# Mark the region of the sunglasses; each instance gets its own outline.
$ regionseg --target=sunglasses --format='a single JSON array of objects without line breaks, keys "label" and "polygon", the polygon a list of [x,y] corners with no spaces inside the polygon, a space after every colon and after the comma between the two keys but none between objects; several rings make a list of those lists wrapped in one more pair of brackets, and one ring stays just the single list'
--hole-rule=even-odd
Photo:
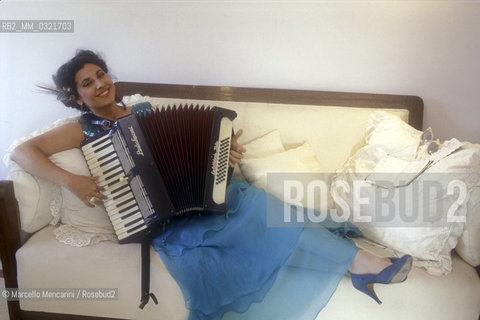
[{"label": "sunglasses", "polygon": [[[398,185],[383,185],[372,181],[368,179],[372,173],[369,173],[364,179],[365,182],[371,185],[384,189],[392,189],[406,187],[410,185],[414,181],[436,162],[431,156],[428,161],[424,167],[414,176],[406,182]],[[433,140],[433,131],[429,126],[422,134],[421,139],[421,143],[419,146],[420,149],[423,146],[427,146],[426,149],[427,152],[430,156],[435,153],[441,148],[439,142]]]}]

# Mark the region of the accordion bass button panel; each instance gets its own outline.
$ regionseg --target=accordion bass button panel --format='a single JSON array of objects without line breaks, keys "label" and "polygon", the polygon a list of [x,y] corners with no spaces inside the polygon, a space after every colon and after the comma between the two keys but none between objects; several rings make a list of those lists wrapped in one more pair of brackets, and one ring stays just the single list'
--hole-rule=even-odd
[{"label": "accordion bass button panel", "polygon": [[227,181],[229,165],[229,157],[231,145],[231,137],[233,126],[232,122],[228,117],[223,117],[220,122],[219,135],[217,142],[215,144],[215,153],[212,173],[214,176],[214,181],[212,193],[212,198],[215,203],[220,204],[225,202],[225,197],[228,179]]}]

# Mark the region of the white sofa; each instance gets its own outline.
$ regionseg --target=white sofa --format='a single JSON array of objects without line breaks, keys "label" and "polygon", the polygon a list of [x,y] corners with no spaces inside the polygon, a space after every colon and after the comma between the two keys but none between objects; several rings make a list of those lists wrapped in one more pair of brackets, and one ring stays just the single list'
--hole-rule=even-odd
[{"label": "white sofa", "polygon": [[[151,290],[158,299],[158,306],[150,301],[143,310],[138,308],[140,295],[140,244],[118,244],[112,237],[104,217],[96,221],[102,210],[90,214],[88,221],[81,221],[83,210],[65,190],[25,173],[7,158],[5,162],[9,167],[9,180],[0,182],[0,200],[1,254],[7,288],[65,288],[110,288],[115,290],[115,299],[24,299],[9,302],[10,319],[187,319],[188,314],[181,293],[174,280],[165,269],[157,253],[151,248]],[[417,128],[406,127],[412,139],[419,137],[422,123],[423,104],[420,98],[410,96],[215,87],[118,83],[117,89],[128,104],[146,101],[156,104],[196,103],[220,106],[236,110],[238,115],[234,123],[235,129],[245,130],[240,142],[247,144],[246,160],[234,174],[275,193],[276,186],[264,179],[267,172],[308,172],[311,176],[299,175],[303,180],[316,177],[328,184],[343,174],[351,174],[348,169],[359,165],[359,156],[373,139],[367,128],[372,129],[372,113],[380,108],[388,113],[377,113],[377,121],[399,118]],[[327,306],[322,311],[316,319],[477,319],[480,312],[480,282],[476,260],[480,252],[476,230],[480,231],[480,206],[474,201],[478,196],[478,180],[468,181],[469,199],[459,205],[467,216],[465,223],[452,226],[443,238],[433,239],[443,247],[427,259],[419,253],[407,282],[390,286],[377,285],[376,290],[384,304],[378,305],[368,297],[354,289],[349,278],[344,278]],[[357,239],[358,245],[384,256],[399,254],[398,237],[392,241],[392,236],[376,242],[376,234],[369,239]],[[82,160],[78,150],[55,156],[57,162],[75,171]],[[77,226],[76,230],[89,231],[96,236],[82,236],[82,231],[75,234],[51,224],[53,210],[60,222]],[[477,145],[468,145],[473,164],[463,165],[469,168],[468,176],[478,176],[480,167],[476,167]],[[329,211],[337,204],[328,196],[327,204],[313,204]],[[388,136],[388,146],[395,145],[395,137]],[[76,121],[73,117],[53,124],[50,128],[66,121]],[[14,187],[18,206],[14,198]],[[425,241],[420,237],[414,241]]]}]

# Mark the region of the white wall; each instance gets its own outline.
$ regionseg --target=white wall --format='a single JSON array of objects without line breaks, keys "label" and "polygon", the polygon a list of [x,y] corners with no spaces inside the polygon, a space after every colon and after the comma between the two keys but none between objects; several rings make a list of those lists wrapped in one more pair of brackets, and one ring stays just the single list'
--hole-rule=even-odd
[{"label": "white wall", "polygon": [[[76,114],[72,109],[68,110],[50,96],[38,92],[34,84],[51,82],[51,76],[62,63],[69,59],[77,48],[88,48],[101,52],[118,80],[207,85],[218,85],[409,94],[422,96],[426,105],[424,127],[432,126],[436,136],[442,139],[454,137],[480,143],[478,103],[480,99],[480,3],[463,1],[289,1],[285,2],[263,1],[238,2],[222,1],[81,1],[31,2],[2,0],[0,4],[0,19],[74,19],[75,33],[63,34],[0,34],[0,157],[14,139],[61,117]],[[0,179],[6,176],[5,168],[0,164]]]}]

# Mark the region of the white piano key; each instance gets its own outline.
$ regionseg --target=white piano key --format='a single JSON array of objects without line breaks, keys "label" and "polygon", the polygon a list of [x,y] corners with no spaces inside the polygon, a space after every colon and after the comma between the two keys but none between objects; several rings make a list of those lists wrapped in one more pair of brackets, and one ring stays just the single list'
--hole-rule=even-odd
[{"label": "white piano key", "polygon": [[111,186],[115,185],[118,183],[124,183],[128,181],[129,180],[125,177],[123,172],[122,172],[110,179],[108,181],[104,180],[97,181],[97,185],[101,187],[107,188],[111,188]]},{"label": "white piano key", "polygon": [[109,140],[110,140],[110,137],[107,135],[104,136],[104,137],[94,140],[86,144],[81,147],[82,151],[85,150],[89,150],[87,149],[93,148],[97,145],[104,142],[104,141]]},{"label": "white piano key", "polygon": [[115,208],[116,208],[117,204],[124,202],[126,200],[130,199],[134,199],[134,194],[131,192],[129,192],[129,193],[117,199],[106,199],[108,200],[104,201],[104,205],[107,211],[112,210]]},{"label": "white piano key", "polygon": [[107,175],[101,176],[98,178],[97,183],[98,184],[108,183],[114,181],[112,180],[118,179],[124,176],[124,173],[122,168],[118,168],[112,172],[108,173]]},{"label": "white piano key", "polygon": [[87,163],[92,159],[97,159],[113,151],[115,151],[114,146],[110,144],[109,146],[102,150],[97,152],[90,153],[89,155],[85,156]]},{"label": "white piano key", "polygon": [[89,157],[93,157],[91,156],[97,154],[102,150],[106,148],[106,146],[111,145],[113,145],[111,141],[112,140],[105,140],[104,142],[94,147],[91,147],[82,149],[85,158]]},{"label": "white piano key", "polygon": [[117,236],[119,240],[122,240],[126,238],[143,230],[147,228],[148,227],[144,225],[139,228],[133,230],[127,233],[128,232],[117,233]]},{"label": "white piano key", "polygon": [[89,164],[87,161],[87,164],[91,171],[98,167],[103,167],[116,159],[118,159],[116,155],[114,154],[112,154],[107,157],[100,160],[96,159],[91,159]]},{"label": "white piano key", "polygon": [[109,192],[118,189],[118,187],[122,186],[127,184],[128,186],[128,181],[126,180],[122,180],[118,179],[118,180],[107,183],[100,186],[106,190],[104,191]]},{"label": "white piano key", "polygon": [[104,174],[102,173],[113,167],[118,166],[116,165],[121,165],[119,160],[117,159],[109,163],[103,167],[98,167],[95,169],[90,171],[93,176],[99,176]]},{"label": "white piano key", "polygon": [[137,204],[135,199],[133,198],[128,198],[130,199],[125,199],[124,202],[115,202],[106,207],[107,212],[112,213],[117,213],[121,214],[127,210],[123,210],[126,209],[130,210],[130,207]]},{"label": "white piano key", "polygon": [[128,228],[127,224],[136,220],[141,219],[141,220],[144,224],[143,216],[139,213],[137,214],[135,214],[129,217],[124,219],[116,220],[114,224],[112,221],[113,226],[115,230],[118,230],[122,228]]},{"label": "white piano key", "polygon": [[122,216],[117,215],[117,216],[110,217],[111,219],[112,225],[116,225],[121,224],[125,225],[124,221],[129,218],[133,216],[134,216],[137,218],[142,218],[143,220],[143,216],[137,208],[137,209],[130,213]]},{"label": "white piano key", "polygon": [[137,211],[140,212],[139,208],[136,206],[126,211],[121,213],[117,213],[109,215],[111,221],[115,221],[136,213]]},{"label": "white piano key", "polygon": [[82,147],[82,151],[85,153],[87,153],[97,149],[104,145],[112,142],[112,138],[111,140],[110,137],[105,137],[102,139],[100,139],[92,143],[87,144]]},{"label": "white piano key", "polygon": [[133,200],[129,202],[125,204],[124,204],[120,207],[114,209],[109,212],[109,216],[110,215],[117,213],[123,213],[119,211],[121,211],[131,206],[136,204],[136,202],[137,201]]},{"label": "white piano key", "polygon": [[112,221],[112,225],[118,229],[120,225],[122,227],[123,227],[127,225],[129,223],[138,219],[143,219],[143,217],[140,212],[137,211],[128,216],[122,218],[118,218]]},{"label": "white piano key", "polygon": [[140,209],[136,206],[134,207],[133,207],[128,210],[121,213],[119,213],[107,212],[111,221],[114,220],[121,219],[128,216],[136,213]]},{"label": "white piano key", "polygon": [[91,166],[95,165],[97,163],[102,163],[108,161],[106,160],[113,156],[116,156],[116,152],[115,151],[111,151],[108,153],[102,154],[100,157],[96,157],[89,160],[87,162],[88,165]]},{"label": "white piano key", "polygon": [[119,199],[125,197],[128,193],[132,193],[132,197],[133,195],[132,191],[128,184],[120,189],[118,189],[112,190],[112,193],[108,196],[110,197],[112,201],[119,202]]},{"label": "white piano key", "polygon": [[127,186],[123,186],[125,187],[118,191],[114,191],[116,192],[112,194],[112,193],[103,192],[103,193],[107,198],[104,202],[104,206],[107,207],[114,203],[118,203],[117,199],[124,196],[125,195],[132,192],[132,190]]},{"label": "white piano key", "polygon": [[127,190],[131,190],[131,189],[127,181],[121,181],[123,182],[118,181],[118,182],[108,187],[105,187],[104,195],[108,197],[114,197],[118,192],[122,192]]},{"label": "white piano key", "polygon": [[130,226],[126,227],[120,228],[117,230],[116,231],[117,234],[123,233],[127,233],[128,231],[129,230],[135,228],[135,227],[145,225],[145,223],[143,219],[142,220],[137,222]]},{"label": "white piano key", "polygon": [[109,197],[113,200],[111,201],[115,201],[121,197],[122,197],[127,194],[132,192],[132,191],[128,184],[127,184],[120,188],[120,189],[118,188],[112,191],[109,195]]}]

